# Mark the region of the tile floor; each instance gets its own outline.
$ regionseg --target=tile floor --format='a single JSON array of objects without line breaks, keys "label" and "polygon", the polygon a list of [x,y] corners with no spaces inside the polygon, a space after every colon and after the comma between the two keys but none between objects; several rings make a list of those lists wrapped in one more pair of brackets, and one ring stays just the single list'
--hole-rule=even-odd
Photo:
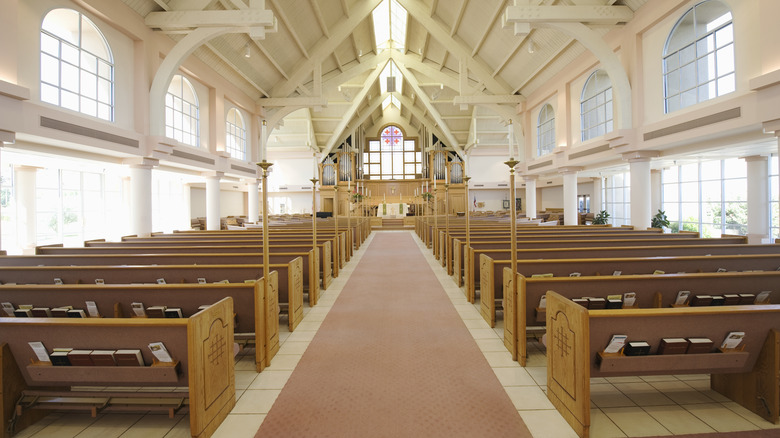
[{"label": "tile floor", "polygon": [[[591,437],[596,438],[666,435],[779,428],[710,389],[708,375],[672,375],[643,377],[595,378],[591,380]],[[546,367],[545,350],[539,341],[532,341],[526,369],[513,361],[503,345],[503,330],[501,322],[492,330],[480,316],[478,306],[467,302],[462,291],[417,238],[418,244],[464,322],[529,429],[535,437],[577,437],[546,397]],[[321,297],[316,308],[306,307],[304,320],[293,333],[286,331],[286,324],[280,324],[280,350],[270,366],[259,374],[254,371],[253,350],[247,349],[238,355],[236,366],[236,406],[213,436],[217,438],[253,437],[255,433],[353,271],[371,240],[371,235]],[[189,418],[184,414],[170,420],[166,415],[147,414],[102,414],[93,419],[88,415],[54,413],[17,434],[18,438],[34,437],[161,438],[189,437]],[[382,232],[409,232],[405,231],[377,231]]]}]

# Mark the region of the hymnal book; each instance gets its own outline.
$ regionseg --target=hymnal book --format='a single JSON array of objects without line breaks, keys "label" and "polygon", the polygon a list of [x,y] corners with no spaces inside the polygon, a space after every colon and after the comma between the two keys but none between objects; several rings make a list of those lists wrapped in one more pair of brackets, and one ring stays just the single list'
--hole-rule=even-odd
[{"label": "hymnal book", "polygon": [[604,353],[619,353],[622,348],[624,347],[627,340],[627,335],[613,335],[610,340],[607,346],[604,350]]},{"label": "hymnal book", "polygon": [[197,283],[200,284],[206,284],[207,282],[205,278],[199,277],[201,278],[197,278]]},{"label": "hymnal book", "polygon": [[30,346],[35,354],[38,361],[41,362],[51,362],[49,355],[47,351],[42,342],[27,342]]},{"label": "hymnal book", "polygon": [[60,317],[68,317],[68,311],[72,309],[72,307],[70,306],[65,306],[61,307],[53,308],[51,309],[52,317],[62,318]]},{"label": "hymnal book", "polygon": [[50,317],[52,316],[51,309],[47,307],[36,307],[31,310],[33,318],[34,317]]},{"label": "hymnal book", "polygon": [[728,350],[737,348],[740,344],[745,336],[745,333],[740,331],[735,331],[733,332],[729,332],[722,343],[720,348],[724,350]]},{"label": "hymnal book", "polygon": [[540,299],[538,307],[541,309],[547,308],[546,307],[546,295],[542,295]]},{"label": "hymnal book", "polygon": [[685,305],[687,302],[690,295],[690,291],[679,291],[676,297],[674,305]]},{"label": "hymnal book", "polygon": [[573,272],[569,274],[569,277],[580,277],[581,275],[581,273],[579,272]]},{"label": "hymnal book", "polygon": [[590,297],[592,298],[588,298],[588,308],[591,309],[605,309],[606,307],[606,302],[605,298],[598,298]]},{"label": "hymnal book", "polygon": [[553,277],[553,274],[551,273],[546,273],[542,274],[533,274],[532,273],[531,278],[542,278]]},{"label": "hymnal book", "polygon": [[622,273],[623,272],[619,270],[615,270],[612,275],[615,276],[620,276]]},{"label": "hymnal book", "polygon": [[60,278],[54,278],[53,280],[54,284],[58,285],[62,285],[63,283],[62,279]]},{"label": "hymnal book", "polygon": [[714,295],[710,304],[712,306],[721,306],[725,304],[725,297],[721,295]]},{"label": "hymnal book", "polygon": [[157,284],[166,284],[166,282],[164,278],[160,278],[156,279]]},{"label": "hymnal book", "polygon": [[167,308],[164,310],[164,314],[166,318],[181,318],[183,317],[182,312],[180,308]]},{"label": "hymnal book", "polygon": [[86,314],[83,309],[70,309],[72,310],[68,310],[67,315],[68,317],[73,318],[86,318]]},{"label": "hymnal book", "polygon": [[116,362],[114,356],[115,350],[94,350],[90,355],[92,361],[95,366],[116,366]]},{"label": "hymnal book", "polygon": [[756,298],[755,294],[745,293],[741,293],[740,295],[739,293],[740,299],[739,305],[743,305],[754,304],[755,302],[755,298]]},{"label": "hymnal book", "polygon": [[36,306],[29,304],[23,304],[18,306],[19,309],[28,309],[30,310]]},{"label": "hymnal book", "polygon": [[688,346],[686,350],[686,354],[696,354],[711,353],[713,346],[713,341],[708,338],[687,338],[688,342]]},{"label": "hymnal book", "polygon": [[720,273],[727,272],[727,269],[723,268],[718,268],[716,272]]},{"label": "hymnal book", "polygon": [[693,306],[708,306],[712,303],[713,297],[709,295],[694,295],[690,301],[690,305]]},{"label": "hymnal book", "polygon": [[2,307],[2,309],[8,317],[14,317],[14,306],[9,302],[3,302],[0,304]]},{"label": "hymnal book", "polygon": [[32,310],[30,309],[26,309],[20,308],[14,310],[14,315],[17,317],[32,317]]},{"label": "hymnal book", "polygon": [[623,294],[623,303],[625,307],[633,307],[635,304],[636,297],[636,293],[634,292],[627,292]]},{"label": "hymnal book", "polygon": [[131,307],[136,317],[145,317],[146,315],[143,303],[137,302],[133,302],[132,304],[131,302]]},{"label": "hymnal book", "polygon": [[740,301],[740,298],[738,294],[725,294],[723,295],[724,299],[724,305],[738,305]]},{"label": "hymnal book", "polygon": [[146,308],[146,313],[148,317],[153,318],[165,318],[165,312],[166,306],[153,306]]},{"label": "hymnal book", "polygon": [[622,308],[623,305],[622,296],[618,294],[614,294],[616,295],[608,295],[606,299],[606,308],[609,309],[618,309]]},{"label": "hymnal book", "polygon": [[95,279],[95,283],[99,285],[104,285],[105,283],[104,279]]},{"label": "hymnal book", "polygon": [[686,339],[682,338],[662,338],[658,349],[657,354],[661,355],[668,354],[685,354],[688,347],[688,343]]},{"label": "hymnal book", "polygon": [[627,356],[637,356],[648,355],[650,350],[650,344],[644,341],[633,341],[627,343],[624,349],[624,354]]},{"label": "hymnal book", "polygon": [[653,274],[656,275],[665,274],[665,271],[661,270],[654,270]]},{"label": "hymnal book", "polygon": [[586,308],[588,307],[589,300],[586,298],[573,298],[572,300],[573,302],[581,305],[582,306]]},{"label": "hymnal book", "polygon": [[68,354],[68,358],[72,366],[93,366],[94,364],[91,357],[92,350],[71,350]]},{"label": "hymnal book", "polygon": [[114,353],[114,357],[117,366],[144,366],[144,362],[141,350],[137,349],[123,349],[121,350],[116,350]]},{"label": "hymnal book", "polygon": [[87,313],[89,316],[95,318],[100,316],[96,303],[93,301],[86,301]]},{"label": "hymnal book", "polygon": [[71,366],[68,356],[68,354],[71,349],[55,349],[49,356],[51,362],[53,366]]},{"label": "hymnal book", "polygon": [[770,304],[770,299],[771,291],[763,291],[758,294],[757,294],[755,299],[754,302],[756,304]]},{"label": "hymnal book", "polygon": [[159,362],[173,362],[173,358],[172,358],[162,342],[157,342],[153,343],[149,343],[149,347],[151,351],[155,357]]},{"label": "hymnal book", "polygon": [[229,282],[229,280],[225,279],[223,280],[222,280],[214,282],[214,284],[228,284]]}]

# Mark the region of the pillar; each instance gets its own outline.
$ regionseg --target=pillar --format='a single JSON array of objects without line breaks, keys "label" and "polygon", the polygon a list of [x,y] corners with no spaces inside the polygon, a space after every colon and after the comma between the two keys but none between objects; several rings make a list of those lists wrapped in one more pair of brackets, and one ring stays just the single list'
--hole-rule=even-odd
[{"label": "pillar", "polygon": [[577,199],[577,177],[578,171],[582,169],[578,167],[567,167],[559,169],[559,171],[563,176],[563,198],[564,220],[564,225],[578,225],[579,221]]},{"label": "pillar", "polygon": [[18,246],[22,249],[23,254],[34,254],[34,250],[37,243],[37,223],[36,216],[37,210],[36,195],[37,167],[29,166],[14,166],[14,177],[15,181],[14,188],[14,194],[17,204],[17,215],[16,219],[17,225]]},{"label": "pillar", "polygon": [[207,230],[220,230],[221,226],[220,217],[220,180],[223,174],[222,172],[209,172],[205,174],[206,180],[206,220]]},{"label": "pillar", "polygon": [[537,189],[537,182],[538,176],[534,175],[524,176],[525,188],[525,212],[527,218],[536,218],[537,212],[538,211],[537,204],[537,199],[536,195]]},{"label": "pillar", "polygon": [[130,167],[130,191],[131,233],[143,237],[147,237],[151,235],[152,227],[152,170],[159,162],[157,159],[139,158],[125,161]]},{"label": "pillar", "polygon": [[259,205],[259,181],[256,179],[250,179],[247,181],[248,203],[247,220],[250,222],[259,222],[259,216],[260,212]]},{"label": "pillar", "polygon": [[651,222],[651,185],[650,158],[629,158],[630,168],[630,220],[635,229],[643,230],[649,227]]},{"label": "pillar", "polygon": [[747,231],[748,243],[753,244],[759,244],[769,237],[769,189],[768,158],[765,156],[749,156],[742,158],[746,161],[747,167],[747,199],[748,215]]},{"label": "pillar", "polygon": [[655,215],[659,210],[663,210],[662,199],[662,170],[655,170],[651,169],[650,174],[650,199],[651,197],[650,206],[651,215]]},{"label": "pillar", "polygon": [[603,176],[598,177],[593,179],[593,193],[591,196],[591,206],[590,213],[598,214],[603,208],[602,195],[603,197]]}]

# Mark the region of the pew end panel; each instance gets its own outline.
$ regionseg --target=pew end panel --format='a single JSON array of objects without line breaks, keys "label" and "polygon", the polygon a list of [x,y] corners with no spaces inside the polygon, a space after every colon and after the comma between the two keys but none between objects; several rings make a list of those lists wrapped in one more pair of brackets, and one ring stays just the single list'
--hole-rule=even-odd
[{"label": "pew end panel", "polygon": [[516,317],[517,312],[516,289],[515,285],[516,279],[509,267],[502,269],[504,297],[505,297],[504,314],[504,345],[512,356],[512,360],[518,360],[516,336],[517,336],[517,325],[519,322]]},{"label": "pew end panel", "polygon": [[483,254],[480,257],[480,313],[491,328],[495,327],[496,321],[496,315],[495,292],[493,286],[495,280],[493,277],[494,273],[493,264],[493,259]]},{"label": "pew end panel", "polygon": [[459,239],[454,239],[453,248],[453,265],[452,274],[454,277],[456,283],[460,288],[463,284],[462,277],[462,247],[461,243]]},{"label": "pew end panel", "polygon": [[270,366],[272,359],[280,349],[279,328],[279,300],[278,271],[270,271],[268,280],[265,284],[265,307],[264,311],[265,319],[265,352],[266,366]]},{"label": "pew end panel", "polygon": [[303,265],[302,257],[298,257],[291,261],[287,273],[288,278],[287,283],[288,295],[287,299],[288,305],[288,328],[292,333],[303,318],[303,277],[302,273]]}]

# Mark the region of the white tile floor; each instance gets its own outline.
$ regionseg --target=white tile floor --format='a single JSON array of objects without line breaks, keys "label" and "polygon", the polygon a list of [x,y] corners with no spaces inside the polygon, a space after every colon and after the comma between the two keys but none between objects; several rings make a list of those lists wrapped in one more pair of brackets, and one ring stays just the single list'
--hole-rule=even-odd
[{"label": "white tile floor", "polygon": [[[591,437],[598,438],[734,431],[780,427],[769,423],[735,403],[709,389],[709,378],[705,375],[680,375],[591,379]],[[546,362],[543,345],[532,340],[526,369],[513,361],[503,345],[503,328],[501,322],[492,330],[480,316],[478,305],[467,303],[463,292],[419,240],[415,238],[438,279],[524,421],[534,436],[564,438],[577,436],[546,397]],[[294,333],[287,332],[285,321],[280,325],[280,350],[270,366],[261,373],[254,372],[253,352],[250,348],[240,353],[236,365],[236,406],[213,436],[219,438],[253,437],[286,382],[371,241],[371,235],[323,294],[315,308],[304,307],[304,319]],[[54,413],[15,436],[22,437],[117,437],[168,438],[189,437],[189,417],[182,415],[170,420],[166,415],[104,414],[94,418],[84,415]],[[409,232],[405,231],[378,231],[383,232]]]}]

